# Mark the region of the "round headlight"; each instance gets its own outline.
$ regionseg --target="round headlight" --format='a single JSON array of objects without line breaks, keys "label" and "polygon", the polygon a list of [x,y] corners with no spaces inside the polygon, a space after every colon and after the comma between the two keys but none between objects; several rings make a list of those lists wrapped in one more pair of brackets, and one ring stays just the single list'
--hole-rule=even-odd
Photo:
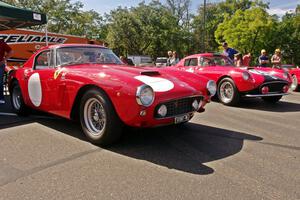
[{"label": "round headlight", "polygon": [[284,78],[287,79],[288,79],[289,75],[288,77],[288,72],[284,72],[283,75]]},{"label": "round headlight", "polygon": [[251,75],[247,72],[243,72],[242,75],[243,79],[245,80],[249,80],[250,76]]},{"label": "round headlight", "polygon": [[192,106],[194,110],[198,110],[199,108],[199,104],[197,100],[194,100],[192,104]]},{"label": "round headlight", "polygon": [[136,99],[138,104],[141,105],[148,107],[149,106],[153,103],[154,99],[154,92],[152,88],[150,86],[146,85],[141,85],[143,86],[139,86],[137,89],[136,95]]},{"label": "round headlight", "polygon": [[163,105],[160,106],[157,112],[161,117],[165,117],[167,114],[167,106],[163,104]]},{"label": "round headlight", "polygon": [[210,79],[207,83],[207,87],[206,85],[208,92],[209,90],[210,96],[214,96],[216,93],[217,87],[215,81],[211,80]]}]

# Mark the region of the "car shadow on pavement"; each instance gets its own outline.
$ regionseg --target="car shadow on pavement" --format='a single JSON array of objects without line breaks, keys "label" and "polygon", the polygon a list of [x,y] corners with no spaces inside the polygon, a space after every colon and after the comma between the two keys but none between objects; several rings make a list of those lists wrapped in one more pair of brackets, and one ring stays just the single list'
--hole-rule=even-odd
[{"label": "car shadow on pavement", "polygon": [[291,102],[289,102],[282,100],[276,103],[267,103],[260,99],[242,99],[241,103],[237,106],[237,107],[245,109],[253,109],[265,111],[276,112],[299,112],[300,110],[300,104]]},{"label": "car shadow on pavement", "polygon": [[120,141],[107,149],[116,153],[140,160],[144,160],[167,168],[194,174],[204,175],[213,173],[214,169],[204,164],[205,163],[225,158],[233,155],[239,152],[243,146],[244,140],[251,140],[255,141],[262,140],[262,138],[256,136],[238,132],[202,125],[192,123],[188,123],[181,126],[173,126],[150,129],[130,130],[126,131]]}]

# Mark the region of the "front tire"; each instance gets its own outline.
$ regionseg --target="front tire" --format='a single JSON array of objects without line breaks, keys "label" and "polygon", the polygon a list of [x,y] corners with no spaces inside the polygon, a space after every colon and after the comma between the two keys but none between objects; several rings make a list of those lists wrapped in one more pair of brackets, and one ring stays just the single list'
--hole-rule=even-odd
[{"label": "front tire", "polygon": [[268,103],[276,103],[283,97],[281,96],[272,96],[270,97],[262,97],[263,100]]},{"label": "front tire", "polygon": [[218,90],[217,92],[219,100],[225,105],[233,106],[238,104],[240,99],[240,97],[239,92],[235,84],[232,79],[228,78],[225,78],[221,80],[218,85]]},{"label": "front tire", "polygon": [[16,113],[21,116],[25,116],[29,114],[28,109],[24,102],[20,86],[19,86],[18,82],[14,82],[11,89],[11,104],[14,111]]},{"label": "front tire", "polygon": [[80,113],[79,113],[81,125],[83,131],[89,140],[91,142],[95,144],[102,145],[108,145],[116,141],[121,135],[123,125],[121,121],[117,115],[113,106],[111,102],[104,92],[94,89],[86,92],[83,96],[81,100],[80,107]]}]

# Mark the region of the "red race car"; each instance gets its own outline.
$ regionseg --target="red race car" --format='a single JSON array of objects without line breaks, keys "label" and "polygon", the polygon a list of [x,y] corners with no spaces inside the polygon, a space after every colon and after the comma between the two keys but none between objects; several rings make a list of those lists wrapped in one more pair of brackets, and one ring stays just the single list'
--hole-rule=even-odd
[{"label": "red race car", "polygon": [[23,68],[14,71],[10,74],[8,79],[12,105],[16,113],[25,114],[30,109],[36,109],[67,118],[79,120],[83,131],[91,142],[105,145],[113,142],[120,136],[123,125],[135,127],[150,127],[183,123],[189,121],[197,111],[204,111],[204,106],[216,92],[216,85],[214,81],[196,75],[192,76],[174,69],[160,69],[131,67],[123,64],[120,60],[111,50],[101,46],[93,45],[72,45],[57,45],[46,47],[37,52],[25,63]]},{"label": "red race car", "polygon": [[189,56],[181,60],[175,67],[181,70],[203,75],[213,80],[217,83],[217,94],[220,101],[226,105],[235,105],[239,103],[240,97],[260,97],[265,101],[274,103],[280,100],[283,95],[287,95],[291,81],[290,75],[282,70],[276,69],[255,67],[253,68],[238,68],[223,54],[205,53],[203,54],[198,54]]},{"label": "red race car", "polygon": [[287,64],[283,64],[282,63],[281,68],[284,70],[288,71],[290,74],[292,78],[291,90],[292,89],[294,91],[300,91],[300,69],[299,67],[295,67],[295,65]]}]

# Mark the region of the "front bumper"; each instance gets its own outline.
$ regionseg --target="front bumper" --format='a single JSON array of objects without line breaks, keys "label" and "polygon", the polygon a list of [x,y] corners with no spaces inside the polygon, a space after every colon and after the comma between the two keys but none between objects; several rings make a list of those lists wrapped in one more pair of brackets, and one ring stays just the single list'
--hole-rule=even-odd
[{"label": "front bumper", "polygon": [[246,94],[245,97],[264,97],[279,96],[284,96],[290,94],[288,93],[270,93],[266,94]]},{"label": "front bumper", "polygon": [[[273,81],[269,82],[264,82],[264,83],[260,85],[256,88],[250,91],[244,92],[242,94],[243,96],[248,97],[265,97],[280,96],[284,96],[290,94],[285,91],[282,89],[286,86],[289,86],[289,83],[286,81]],[[265,87],[266,85],[269,89],[269,92],[265,94],[262,94],[262,88]]]}]

